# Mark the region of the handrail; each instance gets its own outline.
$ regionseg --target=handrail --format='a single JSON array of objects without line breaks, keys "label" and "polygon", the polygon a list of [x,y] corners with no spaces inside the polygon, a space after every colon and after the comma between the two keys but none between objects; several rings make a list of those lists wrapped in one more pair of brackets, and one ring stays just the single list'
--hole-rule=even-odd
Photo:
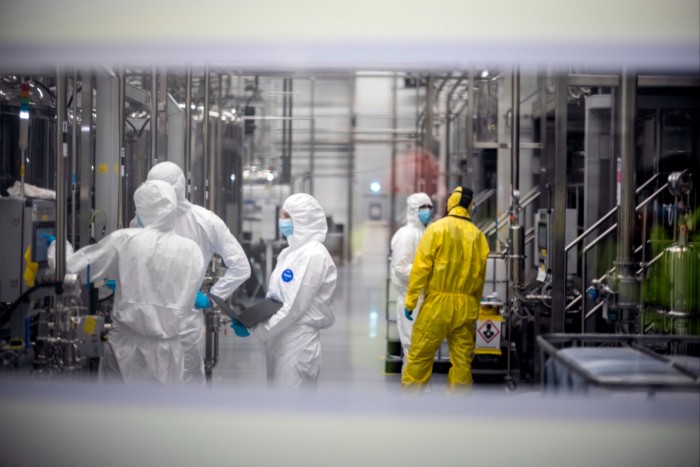
[{"label": "handrail", "polygon": [[[492,222],[485,227],[482,231],[488,238],[496,232],[496,225],[498,222],[498,232],[507,225],[506,221],[511,213],[506,212],[498,218],[497,222]],[[526,207],[530,204],[541,195],[541,189],[539,185],[537,185],[530,190],[522,199],[520,206],[522,208]]]},{"label": "handrail", "polygon": [[594,230],[595,230],[604,222],[617,212],[618,207],[616,206],[606,214],[594,224],[586,230],[569,244],[565,248],[565,252],[568,252],[581,241],[586,237]]},{"label": "handrail", "polygon": [[665,251],[666,250],[662,250],[659,254],[647,263],[642,266],[642,268],[637,271],[637,275],[641,275],[643,273],[650,267],[658,261],[664,255]]},{"label": "handrail", "polygon": [[[597,237],[589,244],[585,247],[583,252],[584,254],[591,249],[591,247],[595,245],[606,236],[611,233],[617,228],[618,224],[616,222],[608,229]],[[635,207],[635,211],[639,211],[656,197],[668,187],[668,182],[663,185],[651,195]],[[610,214],[618,208],[616,207],[607,214]],[[602,223],[599,220],[596,224]],[[635,250],[635,253],[639,251],[640,250]],[[566,248],[565,251],[569,251]]]},{"label": "handrail", "polygon": [[489,199],[496,193],[496,189],[485,189],[479,193],[475,196],[474,197],[474,206],[477,207],[484,203],[485,202]]},{"label": "handrail", "polygon": [[[595,230],[604,222],[617,212],[619,206],[615,206],[600,219],[565,247],[565,252],[569,251],[586,237],[594,230]],[[639,194],[650,184],[659,177],[659,173],[657,172],[639,187],[635,190],[635,194]],[[636,208],[637,212],[640,209],[667,187],[669,183],[667,183],[663,186],[638,206]]]}]

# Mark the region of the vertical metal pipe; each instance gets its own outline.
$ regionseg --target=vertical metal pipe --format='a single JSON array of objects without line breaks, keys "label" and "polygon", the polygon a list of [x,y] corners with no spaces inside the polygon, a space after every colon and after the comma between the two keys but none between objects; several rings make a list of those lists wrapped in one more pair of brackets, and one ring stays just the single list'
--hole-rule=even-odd
[{"label": "vertical metal pipe", "polygon": [[390,178],[390,219],[389,242],[396,229],[396,168],[397,146],[398,112],[398,79],[395,72],[392,81],[391,105],[392,107],[392,138],[391,155]]},{"label": "vertical metal pipe", "polygon": [[566,272],[565,236],[566,228],[566,203],[567,127],[568,75],[560,72],[557,76],[555,102],[555,150],[553,159],[554,163],[553,196],[554,215],[553,220],[553,244],[551,249],[552,257],[552,310],[551,333],[564,332]]},{"label": "vertical metal pipe", "polygon": [[[419,88],[420,76],[416,74],[415,83],[416,94],[415,97],[415,107],[416,149],[414,152],[417,154],[418,152],[418,147],[423,147],[423,138],[421,129],[420,124],[420,114],[419,107],[420,97]],[[417,168],[418,166],[417,159],[414,155],[413,178],[413,192],[419,191],[417,182],[418,178]]]},{"label": "vertical metal pipe", "polygon": [[[428,153],[434,156],[434,150],[435,144],[434,140],[433,127],[434,102],[435,98],[434,85],[435,78],[431,73],[428,78],[426,89],[425,103],[426,109],[425,111],[424,128],[425,133],[424,146]],[[421,173],[421,179],[425,175]]]},{"label": "vertical metal pipe", "polygon": [[125,158],[126,153],[125,142],[125,118],[126,86],[126,70],[123,65],[119,69],[118,115],[119,166],[118,181],[117,219],[117,228],[120,229],[124,228],[124,208],[125,204],[124,199],[124,190]]},{"label": "vertical metal pipe", "polygon": [[222,75],[218,73],[217,80],[218,88],[216,98],[216,106],[218,110],[218,116],[215,121],[214,130],[215,131],[213,141],[213,151],[210,150],[209,179],[209,210],[217,213],[220,217],[225,219],[225,213],[217,209],[217,203],[219,203],[220,177],[219,177],[221,162],[221,149],[222,139],[221,141],[222,122],[221,118],[223,114],[223,96]]},{"label": "vertical metal pipe", "polygon": [[77,92],[78,74],[77,69],[73,72],[72,88],[73,98],[72,102],[73,118],[71,136],[71,222],[71,232],[70,241],[75,247],[76,243],[76,234],[77,206],[76,201],[77,179],[77,147],[78,121],[77,117],[78,113],[78,99]]},{"label": "vertical metal pipe", "polygon": [[466,128],[465,143],[465,153],[466,163],[464,168],[465,172],[462,176],[464,185],[471,188],[473,184],[472,176],[473,172],[473,164],[474,130],[473,126],[475,106],[474,92],[475,84],[474,78],[475,76],[475,70],[473,65],[469,67],[468,78],[468,84],[466,113],[465,124]]},{"label": "vertical metal pipe", "polygon": [[452,126],[453,118],[451,110],[451,96],[448,92],[446,99],[446,115],[445,138],[445,190],[449,193],[451,188],[450,177],[452,150]]},{"label": "vertical metal pipe", "polygon": [[56,181],[56,203],[57,207],[56,224],[56,277],[61,282],[65,276],[66,270],[66,201],[66,167],[67,153],[65,152],[63,127],[65,122],[65,110],[66,96],[65,73],[61,67],[57,67],[56,103],[57,117],[55,148],[57,180]]},{"label": "vertical metal pipe", "polygon": [[79,176],[80,186],[79,198],[78,238],[80,239],[79,246],[85,246],[89,244],[90,234],[90,219],[93,207],[92,199],[92,191],[94,179],[93,165],[94,161],[93,128],[93,70],[86,70],[82,72],[81,121],[80,143],[81,147],[78,164],[80,168]]},{"label": "vertical metal pipe", "polygon": [[186,71],[185,121],[184,171],[187,178],[187,188],[186,195],[188,200],[191,200],[192,179],[191,166],[191,136],[192,114],[191,110],[192,102],[192,69],[191,64],[187,64]]},{"label": "vertical metal pipe", "polygon": [[520,74],[519,67],[515,65],[512,72],[512,104],[511,111],[512,115],[511,126],[511,191],[519,190],[519,173],[520,151]]},{"label": "vertical metal pipe", "polygon": [[310,126],[310,156],[309,179],[309,194],[314,195],[315,162],[315,144],[316,140],[315,135],[315,78],[312,77],[310,81]]},{"label": "vertical metal pipe", "polygon": [[158,117],[158,138],[156,159],[155,162],[163,161],[168,159],[167,146],[168,141],[167,136],[167,105],[168,101],[167,82],[168,73],[166,65],[163,65],[159,72]]},{"label": "vertical metal pipe", "polygon": [[289,90],[288,101],[288,114],[289,118],[287,128],[288,133],[287,142],[288,146],[286,162],[286,170],[289,175],[290,181],[292,177],[292,164],[293,142],[293,79],[289,77],[288,92]]},{"label": "vertical metal pipe", "polygon": [[150,106],[150,127],[151,149],[151,157],[148,166],[148,170],[157,163],[158,137],[158,75],[157,66],[152,66],[151,81]]},{"label": "vertical metal pipe", "polygon": [[638,292],[638,283],[635,276],[633,257],[634,250],[635,194],[635,178],[636,108],[637,77],[634,70],[623,67],[620,98],[620,145],[622,177],[620,206],[618,224],[618,249],[616,265],[617,269],[618,293],[618,304],[623,310],[623,319],[628,320],[634,318],[631,314],[635,311],[639,301]]},{"label": "vertical metal pipe", "polygon": [[347,187],[348,191],[348,209],[347,230],[345,233],[345,241],[346,251],[345,258],[347,262],[352,262],[352,252],[351,238],[353,231],[353,209],[354,179],[355,163],[354,159],[355,155],[355,104],[356,84],[355,77],[349,78],[349,130],[348,153],[348,183]]},{"label": "vertical metal pipe", "polygon": [[540,160],[543,161],[547,143],[547,74],[546,70],[540,71],[539,80],[540,78],[539,87],[540,119]]},{"label": "vertical metal pipe", "polygon": [[288,114],[288,99],[287,101],[288,82],[287,78],[283,78],[283,87],[282,102],[283,106],[282,133],[282,143],[281,147],[282,151],[282,179],[286,183],[290,183],[293,192],[294,189],[290,174],[287,171],[287,128],[288,122],[287,118]]},{"label": "vertical metal pipe", "polygon": [[204,98],[203,121],[203,159],[204,197],[203,205],[207,207],[209,200],[209,174],[210,158],[209,127],[210,97],[210,71],[208,62],[205,66],[204,75]]}]

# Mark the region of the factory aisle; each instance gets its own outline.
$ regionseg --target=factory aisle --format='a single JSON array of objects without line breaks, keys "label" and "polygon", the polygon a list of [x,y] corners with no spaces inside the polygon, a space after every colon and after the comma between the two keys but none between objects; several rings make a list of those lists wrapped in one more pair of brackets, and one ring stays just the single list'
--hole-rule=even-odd
[{"label": "factory aisle", "polygon": [[[336,322],[331,328],[321,331],[322,353],[322,367],[319,382],[319,388],[358,386],[373,388],[398,387],[399,375],[384,375],[384,357],[386,346],[385,293],[386,281],[386,256],[364,256],[353,264],[338,268],[338,280],[334,303]],[[213,373],[213,385],[266,385],[265,353],[262,344],[254,338],[239,338],[228,328],[222,331],[220,338],[220,360]]]}]

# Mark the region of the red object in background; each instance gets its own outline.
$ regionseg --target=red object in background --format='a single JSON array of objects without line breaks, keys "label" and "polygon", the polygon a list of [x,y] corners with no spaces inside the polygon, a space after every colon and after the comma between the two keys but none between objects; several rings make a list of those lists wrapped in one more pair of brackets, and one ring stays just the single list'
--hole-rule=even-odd
[{"label": "red object in background", "polygon": [[396,175],[396,183],[394,189],[395,194],[409,195],[416,192],[423,192],[431,196],[435,195],[438,191],[439,175],[439,166],[436,158],[430,153],[420,148],[415,148],[417,149],[397,154],[395,165]]}]

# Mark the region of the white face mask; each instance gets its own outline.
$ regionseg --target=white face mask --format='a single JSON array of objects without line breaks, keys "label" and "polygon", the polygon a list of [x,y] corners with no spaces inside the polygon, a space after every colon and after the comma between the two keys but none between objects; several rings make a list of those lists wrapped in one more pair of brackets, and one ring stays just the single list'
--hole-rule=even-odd
[{"label": "white face mask", "polygon": [[472,202],[469,207],[468,210],[468,214],[469,212],[470,217],[473,217],[476,211],[476,207],[474,203]]}]

